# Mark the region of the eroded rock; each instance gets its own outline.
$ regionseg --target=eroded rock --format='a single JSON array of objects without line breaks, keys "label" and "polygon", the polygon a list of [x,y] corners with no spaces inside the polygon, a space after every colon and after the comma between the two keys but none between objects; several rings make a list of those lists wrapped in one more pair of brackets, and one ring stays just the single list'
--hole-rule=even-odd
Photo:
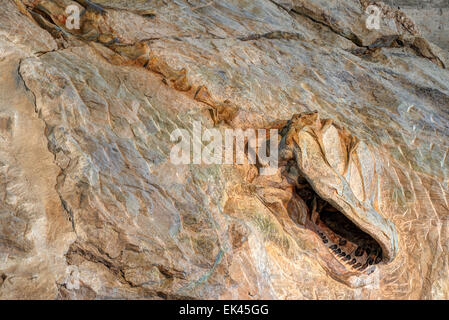
[{"label": "eroded rock", "polygon": [[[322,298],[379,299],[448,298],[448,124],[449,78],[443,54],[409,26],[396,23],[400,12],[386,8],[387,27],[377,32],[365,28],[364,1],[322,1],[308,0],[282,1],[216,1],[206,7],[202,1],[179,2],[102,0],[90,1],[5,0],[0,3],[0,179],[0,298],[88,299],[139,298],[318,299]],[[279,172],[270,176],[259,176],[260,165],[175,165],[170,162],[171,132],[179,128],[191,131],[193,121],[221,131],[232,128],[277,128],[281,136]],[[66,5],[78,5],[83,13],[81,30],[66,29]]]}]

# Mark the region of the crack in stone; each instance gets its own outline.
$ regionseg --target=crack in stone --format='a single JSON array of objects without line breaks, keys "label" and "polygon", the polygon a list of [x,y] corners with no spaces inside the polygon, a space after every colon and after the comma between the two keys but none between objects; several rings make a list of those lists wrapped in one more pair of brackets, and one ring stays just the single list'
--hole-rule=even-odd
[{"label": "crack in stone", "polygon": [[[33,97],[32,102],[34,106],[34,111],[37,116],[42,122],[44,125],[46,130],[48,129],[48,125],[39,112],[37,106],[37,99],[35,93],[27,86],[25,81],[21,73],[21,69],[22,63],[24,59],[20,59],[18,66],[17,73],[26,91],[30,93]],[[67,214],[72,224],[73,231],[74,231],[76,235],[76,229],[75,225],[73,212],[68,206],[66,202],[63,198],[58,188],[58,182],[55,186],[55,191],[58,195],[60,199],[62,207]],[[47,147],[48,151],[52,154],[54,159],[53,163],[59,168],[60,168],[61,172],[56,179],[57,180],[63,174],[63,170],[55,161],[56,157],[55,153],[51,151],[49,138],[44,134],[47,141]]]},{"label": "crack in stone", "polygon": [[[300,10],[293,8],[289,10],[282,5],[273,0],[268,0],[287,12],[290,16],[293,13],[309,19],[315,23],[324,26],[337,35],[347,39],[360,48],[367,50],[375,48],[390,48],[395,46],[412,48],[416,55],[425,58],[429,60],[441,68],[445,69],[446,67],[443,61],[432,50],[425,39],[417,36],[417,32],[408,28],[404,21],[399,21],[404,28],[413,35],[413,41],[409,43],[403,39],[401,40],[402,36],[400,34],[391,36],[386,35],[378,38],[374,43],[365,46],[360,38],[352,32],[348,36],[334,28],[331,23],[326,23],[315,18],[305,10],[300,11]],[[363,9],[366,5],[360,0]],[[389,6],[383,5],[392,10]],[[399,13],[403,14],[400,10]],[[324,16],[325,19],[328,16]]]},{"label": "crack in stone", "polygon": [[[127,278],[123,266],[118,266],[113,260],[117,260],[111,257],[99,247],[95,247],[101,255],[105,255],[107,258],[102,257],[89,250],[80,247],[74,243],[65,255],[69,265],[73,265],[73,256],[77,255],[90,262],[103,265],[106,268],[113,274],[119,277],[120,281],[130,288],[143,290],[144,296],[151,297],[159,297],[165,299],[181,300],[182,299],[195,299],[193,296],[164,292],[163,290],[151,289],[143,287],[151,281],[136,284],[128,279]],[[161,265],[156,264],[152,266],[155,266],[161,274],[168,279],[178,278],[184,280],[186,279],[184,273],[173,269],[173,270]]]}]

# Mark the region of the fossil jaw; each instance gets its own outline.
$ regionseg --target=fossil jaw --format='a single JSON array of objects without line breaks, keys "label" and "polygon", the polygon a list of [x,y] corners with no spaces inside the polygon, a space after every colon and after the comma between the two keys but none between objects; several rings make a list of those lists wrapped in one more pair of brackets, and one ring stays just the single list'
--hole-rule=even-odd
[{"label": "fossil jaw", "polygon": [[370,266],[379,264],[383,258],[383,251],[377,242],[372,237],[361,230],[350,220],[326,202],[314,196],[311,218],[313,225],[313,229],[319,236],[324,244],[334,255],[338,260],[354,271],[362,271],[366,270],[369,274],[373,270]]}]

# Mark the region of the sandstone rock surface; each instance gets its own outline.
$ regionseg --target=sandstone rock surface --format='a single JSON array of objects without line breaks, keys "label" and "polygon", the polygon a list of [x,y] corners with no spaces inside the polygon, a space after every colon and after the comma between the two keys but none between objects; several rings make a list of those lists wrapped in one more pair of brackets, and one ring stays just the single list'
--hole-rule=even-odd
[{"label": "sandstone rock surface", "polygon": [[[281,0],[172,1],[114,0],[78,1],[67,0],[3,0],[0,5],[0,299],[378,299],[449,299],[449,54],[425,38],[402,11],[377,1]],[[175,143],[169,136],[176,128],[191,131],[195,121],[224,133],[226,129],[280,129],[279,170],[271,176],[260,175],[261,164],[226,165],[190,164],[174,165],[170,160],[170,152]],[[382,28],[367,30],[365,10],[371,3],[383,8]],[[68,29],[66,7],[77,6],[82,14],[80,29]],[[347,235],[340,229],[347,224]]]}]

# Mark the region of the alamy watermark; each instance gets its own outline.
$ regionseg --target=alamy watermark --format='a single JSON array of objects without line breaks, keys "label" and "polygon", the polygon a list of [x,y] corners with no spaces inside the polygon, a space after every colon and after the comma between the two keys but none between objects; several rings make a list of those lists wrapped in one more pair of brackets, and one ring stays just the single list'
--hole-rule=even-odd
[{"label": "alamy watermark", "polygon": [[67,29],[72,30],[74,29],[79,30],[80,28],[80,9],[78,6],[74,5],[70,5],[66,7],[65,13],[68,15],[66,20],[66,24],[65,24]]},{"label": "alamy watermark", "polygon": [[366,8],[365,13],[369,15],[368,16],[366,20],[366,28],[370,30],[379,30],[380,28],[381,17],[382,11],[378,6],[374,5],[370,5]]},{"label": "alamy watermark", "polygon": [[[171,141],[176,143],[172,148],[170,154],[170,160],[174,165],[185,164],[255,164],[261,164],[260,175],[270,175],[275,173],[278,168],[278,151],[279,137],[277,129],[272,129],[268,132],[264,129],[248,129],[244,130],[240,129],[225,129],[224,138],[221,131],[215,128],[202,130],[202,126],[200,121],[193,121],[192,135],[187,129],[177,129],[172,132],[170,136]],[[203,142],[208,144],[203,146]],[[269,132],[269,138],[266,137]]]}]

